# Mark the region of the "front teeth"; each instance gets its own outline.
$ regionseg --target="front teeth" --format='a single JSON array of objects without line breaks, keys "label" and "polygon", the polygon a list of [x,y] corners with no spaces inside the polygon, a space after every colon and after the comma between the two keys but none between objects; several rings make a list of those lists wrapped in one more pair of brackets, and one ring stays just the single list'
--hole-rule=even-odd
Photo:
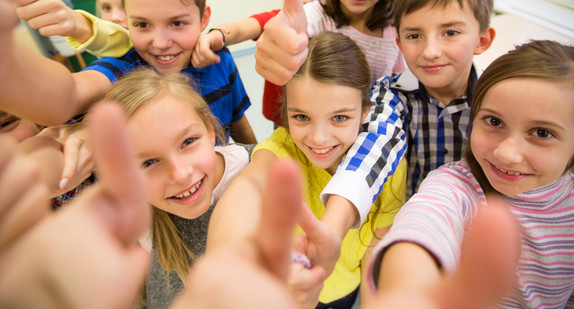
[{"label": "front teeth", "polygon": [[176,56],[172,55],[167,55],[169,56],[157,56],[158,59],[164,61],[168,61],[174,58]]},{"label": "front teeth", "polygon": [[522,174],[521,173],[515,172],[511,172],[498,167],[495,168],[502,172],[508,175],[514,176],[518,176]]},{"label": "front teeth", "polygon": [[334,147],[333,145],[332,147],[322,148],[321,149],[311,148],[311,150],[315,153],[319,154],[323,154],[328,152],[332,150]]},{"label": "front teeth", "polygon": [[203,178],[200,182],[189,191],[184,193],[180,195],[176,195],[175,198],[180,199],[187,197],[193,194],[198,190],[201,185],[203,181]]}]

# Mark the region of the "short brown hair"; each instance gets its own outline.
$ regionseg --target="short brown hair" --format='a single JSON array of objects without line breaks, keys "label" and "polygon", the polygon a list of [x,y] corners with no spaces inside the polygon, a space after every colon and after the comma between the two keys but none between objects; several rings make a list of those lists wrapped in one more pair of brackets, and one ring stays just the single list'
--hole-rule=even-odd
[{"label": "short brown hair", "polygon": [[398,0],[393,2],[393,7],[392,11],[393,13],[395,26],[398,33],[402,17],[428,6],[433,8],[439,6],[445,7],[449,4],[455,1],[463,8],[465,4],[470,6],[474,16],[479,23],[481,33],[487,30],[490,25],[490,19],[493,9],[493,0]]}]

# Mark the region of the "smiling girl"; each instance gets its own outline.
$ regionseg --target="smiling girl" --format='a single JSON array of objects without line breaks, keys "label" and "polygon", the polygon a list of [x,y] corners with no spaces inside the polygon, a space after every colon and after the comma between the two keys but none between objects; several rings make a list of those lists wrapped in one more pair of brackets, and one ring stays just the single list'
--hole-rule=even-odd
[{"label": "smiling girl", "polygon": [[[322,32],[310,40],[308,58],[299,71],[285,87],[284,128],[280,127],[267,139],[256,146],[251,162],[222,198],[217,211],[237,214],[228,218],[234,222],[234,233],[239,233],[238,224],[253,225],[255,210],[240,208],[254,204],[267,182],[267,172],[276,161],[287,158],[297,161],[304,174],[305,201],[315,218],[324,221],[318,223],[323,231],[334,229],[333,225],[349,219],[351,208],[325,208],[321,202],[319,194],[331,178],[337,166],[360,132],[362,123],[371,105],[369,99],[370,81],[368,64],[361,50],[353,40],[340,33]],[[299,235],[308,234],[308,246],[314,246],[319,255],[309,257],[313,268],[307,269],[295,264],[289,287],[300,307],[351,308],[360,289],[362,263],[374,235],[390,224],[401,205],[405,186],[405,163],[399,167],[372,208],[366,223],[359,229],[351,230],[332,243],[332,239],[326,239],[307,229],[308,224],[299,223],[304,230]],[[210,226],[210,247],[213,239],[221,240],[229,235],[228,224],[218,214],[213,216],[218,218],[218,224]],[[321,242],[334,247],[336,264],[333,269],[317,270],[322,264],[319,256],[326,251]]]},{"label": "smiling girl", "polygon": [[498,305],[503,308],[559,308],[570,307],[574,290],[574,264],[572,258],[574,254],[574,217],[572,213],[574,205],[574,101],[574,46],[566,46],[550,41],[534,41],[521,46],[496,60],[484,71],[475,88],[470,116],[473,125],[466,160],[450,163],[429,174],[418,191],[404,206],[396,217],[392,228],[375,250],[372,274],[381,294],[405,287],[403,278],[410,278],[411,291],[427,287],[453,273],[459,265],[461,246],[465,237],[464,228],[469,225],[481,207],[485,207],[486,194],[501,195],[522,227],[522,247],[516,281],[512,290]]},{"label": "smiling girl", "polygon": [[147,306],[151,308],[166,308],[183,286],[187,274],[194,259],[204,253],[208,223],[215,204],[228,185],[249,161],[249,153],[246,147],[235,145],[215,146],[216,140],[222,138],[221,128],[204,101],[189,85],[189,79],[178,73],[159,74],[152,70],[135,71],[114,85],[105,99],[116,102],[126,110],[128,132],[133,142],[137,159],[145,176],[149,203],[153,206],[153,222],[151,231],[153,255],[151,268],[146,285]]}]

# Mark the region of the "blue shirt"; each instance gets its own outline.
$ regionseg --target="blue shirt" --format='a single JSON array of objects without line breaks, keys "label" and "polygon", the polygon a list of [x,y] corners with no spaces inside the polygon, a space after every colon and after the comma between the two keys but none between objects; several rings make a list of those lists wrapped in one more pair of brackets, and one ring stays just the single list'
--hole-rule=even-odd
[{"label": "blue shirt", "polygon": [[[225,47],[217,53],[220,57],[221,61],[204,68],[199,69],[191,66],[184,68],[181,72],[191,77],[195,85],[192,85],[197,92],[202,96],[209,106],[212,113],[218,118],[226,133],[226,140],[229,139],[231,123],[240,119],[244,116],[244,113],[251,104],[234,61],[228,49]],[[106,57],[99,59],[88,66],[83,70],[94,70],[102,73],[113,83],[123,76],[136,69],[142,67],[151,67],[137,52],[134,48],[120,58]]]}]

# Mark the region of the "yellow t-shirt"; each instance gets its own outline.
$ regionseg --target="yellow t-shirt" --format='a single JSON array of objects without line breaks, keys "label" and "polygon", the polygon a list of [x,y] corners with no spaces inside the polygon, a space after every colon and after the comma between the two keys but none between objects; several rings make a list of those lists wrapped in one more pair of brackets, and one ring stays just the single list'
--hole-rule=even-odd
[{"label": "yellow t-shirt", "polygon": [[126,54],[133,46],[129,36],[128,30],[112,22],[103,20],[83,10],[76,10],[86,18],[91,21],[92,25],[93,35],[85,42],[81,42],[70,37],[66,37],[66,40],[69,46],[75,50],[80,51],[85,50],[98,57],[112,57],[117,58]]},{"label": "yellow t-shirt", "polygon": [[[328,303],[343,298],[355,290],[361,282],[361,261],[373,237],[373,230],[391,225],[395,216],[404,202],[406,183],[406,161],[402,160],[395,172],[387,181],[381,193],[373,205],[366,221],[360,229],[351,229],[343,239],[340,257],[336,264],[333,272],[324,282],[324,286],[319,297],[319,302]],[[296,146],[287,130],[281,127],[276,130],[271,136],[257,145],[253,152],[264,149],[272,152],[280,159],[289,158],[294,159],[300,165],[304,179],[304,197],[305,201],[317,218],[321,218],[324,213],[325,209],[320,199],[320,193],[332,177],[327,171],[315,167]],[[302,231],[299,226],[296,232]]]}]

